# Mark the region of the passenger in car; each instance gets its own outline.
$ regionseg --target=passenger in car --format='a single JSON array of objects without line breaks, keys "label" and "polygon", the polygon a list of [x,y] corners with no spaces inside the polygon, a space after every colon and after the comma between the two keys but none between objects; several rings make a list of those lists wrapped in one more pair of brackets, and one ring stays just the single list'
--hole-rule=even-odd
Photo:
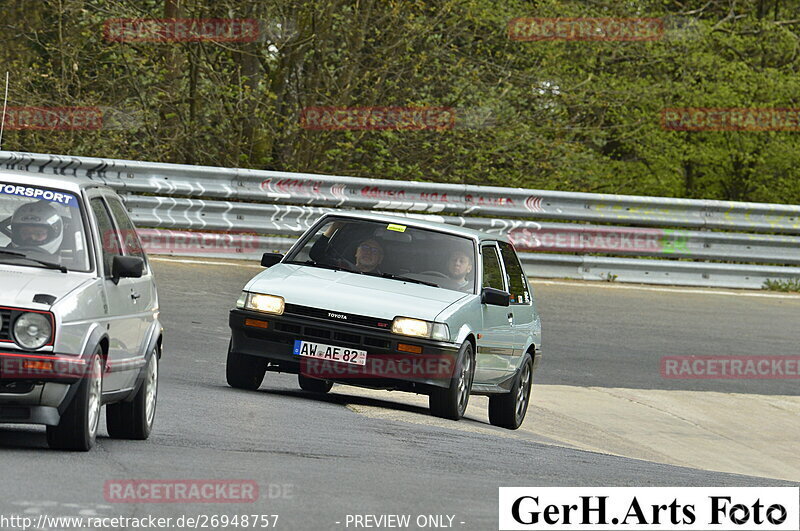
[{"label": "passenger in car", "polygon": [[359,244],[355,251],[356,269],[361,272],[365,272],[380,273],[379,267],[384,257],[384,253],[383,248],[379,242],[374,239],[367,239]]},{"label": "passenger in car", "polygon": [[460,249],[451,252],[448,258],[446,266],[446,273],[450,281],[447,286],[451,289],[455,289],[465,291],[471,287],[472,272],[473,268],[472,257],[466,252]]}]

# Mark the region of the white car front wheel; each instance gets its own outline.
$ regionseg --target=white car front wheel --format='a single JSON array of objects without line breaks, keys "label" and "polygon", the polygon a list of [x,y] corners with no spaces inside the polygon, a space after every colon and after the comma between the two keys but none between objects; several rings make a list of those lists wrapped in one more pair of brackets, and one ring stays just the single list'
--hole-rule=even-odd
[{"label": "white car front wheel", "polygon": [[62,415],[59,424],[55,426],[47,426],[46,431],[48,445],[54,449],[89,451],[95,444],[102,404],[102,380],[103,374],[102,351],[99,346],[89,361],[86,371],[78,385],[77,390],[70,403]]}]

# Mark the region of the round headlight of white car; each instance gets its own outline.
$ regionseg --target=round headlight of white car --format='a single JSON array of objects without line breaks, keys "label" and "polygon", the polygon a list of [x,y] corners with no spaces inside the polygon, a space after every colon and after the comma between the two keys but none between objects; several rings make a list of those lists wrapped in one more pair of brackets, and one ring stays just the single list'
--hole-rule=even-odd
[{"label": "round headlight of white car", "polygon": [[19,316],[14,323],[13,331],[15,342],[20,346],[26,349],[34,350],[40,348],[48,343],[51,337],[52,331],[52,327],[49,318],[43,314],[30,312],[26,312]]}]

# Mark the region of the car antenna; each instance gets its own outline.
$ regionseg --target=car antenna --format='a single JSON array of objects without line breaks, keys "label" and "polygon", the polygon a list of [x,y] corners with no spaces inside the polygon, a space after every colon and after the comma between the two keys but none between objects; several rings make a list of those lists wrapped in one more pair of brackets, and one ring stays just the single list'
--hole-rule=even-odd
[{"label": "car antenna", "polygon": [[4,129],[6,115],[7,105],[8,89],[9,85],[9,73],[7,70],[6,75],[5,92],[3,105],[2,120],[0,120],[0,150],[2,150],[2,141]]}]

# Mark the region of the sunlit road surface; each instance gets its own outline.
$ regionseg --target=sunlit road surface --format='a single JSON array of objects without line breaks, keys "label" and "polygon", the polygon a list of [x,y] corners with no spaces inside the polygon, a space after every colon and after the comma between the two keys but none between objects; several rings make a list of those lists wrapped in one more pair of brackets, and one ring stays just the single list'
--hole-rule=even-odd
[{"label": "sunlit road surface", "polygon": [[[788,446],[797,439],[798,395],[795,381],[690,381],[661,379],[658,361],[662,355],[680,353],[795,354],[800,332],[795,329],[800,300],[609,289],[595,285],[534,284],[545,326],[545,356],[535,385],[534,404],[522,429],[512,433],[487,424],[486,398],[474,397],[465,420],[455,423],[428,416],[425,397],[336,386],[328,397],[315,397],[299,391],[294,375],[268,374],[260,392],[235,391],[225,385],[224,368],[228,334],[227,313],[247,280],[260,269],[253,263],[195,264],[157,260],[153,262],[159,283],[163,318],[167,328],[155,433],[145,442],[109,440],[102,425],[97,448],[88,455],[48,451],[42,427],[0,426],[0,514],[128,516],[210,514],[279,514],[279,529],[343,529],[347,514],[382,513],[451,515],[456,529],[489,529],[497,527],[497,487],[502,486],[730,486],[783,484],[773,478],[798,479],[798,462]],[[121,479],[252,479],[261,487],[258,502],[221,504],[115,503],[103,497],[104,482]]]}]

